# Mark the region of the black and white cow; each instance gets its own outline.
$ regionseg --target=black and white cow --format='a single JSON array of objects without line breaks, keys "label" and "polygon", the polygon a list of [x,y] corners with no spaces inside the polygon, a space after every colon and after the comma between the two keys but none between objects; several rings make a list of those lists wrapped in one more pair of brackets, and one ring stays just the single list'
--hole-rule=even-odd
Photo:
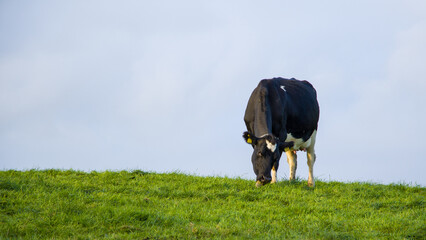
[{"label": "black and white cow", "polygon": [[309,170],[308,185],[314,187],[314,183],[313,168],[316,157],[314,148],[315,144],[319,115],[319,108],[316,91],[308,81],[300,81],[295,79],[275,78],[261,80],[258,85],[251,94],[245,113],[244,120],[248,131],[244,132],[243,136],[246,142],[252,145],[254,151],[252,155],[252,162],[254,171],[256,175],[256,186],[258,187],[270,182],[275,183],[277,179],[277,172],[282,151],[286,153],[288,162],[290,169],[290,180],[294,180],[297,164],[297,158],[296,151],[301,150],[306,151],[307,155]]}]

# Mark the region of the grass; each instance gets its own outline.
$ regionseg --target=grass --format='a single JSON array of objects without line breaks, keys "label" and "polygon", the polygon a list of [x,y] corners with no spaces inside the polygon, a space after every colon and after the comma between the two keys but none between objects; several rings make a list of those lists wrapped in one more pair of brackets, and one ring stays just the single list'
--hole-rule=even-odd
[{"label": "grass", "polygon": [[85,173],[77,171],[45,170],[17,171],[0,171],[0,239],[196,239],[200,238],[217,239],[426,239],[425,188],[419,186],[395,185],[382,185],[366,183],[346,183],[317,181],[314,189],[306,187],[306,181],[283,181],[256,189],[254,181],[216,177],[197,177],[177,173],[159,174],[140,171],[102,172]]}]

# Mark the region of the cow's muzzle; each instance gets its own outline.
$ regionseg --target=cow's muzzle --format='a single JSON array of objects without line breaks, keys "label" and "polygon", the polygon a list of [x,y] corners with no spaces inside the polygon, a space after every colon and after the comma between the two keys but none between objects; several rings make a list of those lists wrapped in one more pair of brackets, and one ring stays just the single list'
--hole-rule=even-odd
[{"label": "cow's muzzle", "polygon": [[271,182],[272,178],[263,176],[261,178],[256,181],[256,187],[260,187],[270,182]]}]

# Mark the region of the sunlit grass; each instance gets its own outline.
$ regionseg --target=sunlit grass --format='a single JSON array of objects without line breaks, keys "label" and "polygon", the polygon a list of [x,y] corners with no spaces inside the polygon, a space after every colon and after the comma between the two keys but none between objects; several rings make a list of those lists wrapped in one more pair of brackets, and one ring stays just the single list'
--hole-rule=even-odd
[{"label": "sunlit grass", "polygon": [[43,171],[34,170],[30,171],[0,171],[0,238],[20,238],[43,239],[49,238],[120,239],[186,239],[190,238],[289,239],[424,239],[426,230],[425,195],[425,188],[405,185],[382,185],[366,183],[346,183],[317,181],[315,189],[306,187],[306,181],[288,182],[284,181],[258,188],[254,188],[254,181],[216,177],[199,177],[176,173],[159,174],[140,171],[126,172],[90,172],[49,170]]}]

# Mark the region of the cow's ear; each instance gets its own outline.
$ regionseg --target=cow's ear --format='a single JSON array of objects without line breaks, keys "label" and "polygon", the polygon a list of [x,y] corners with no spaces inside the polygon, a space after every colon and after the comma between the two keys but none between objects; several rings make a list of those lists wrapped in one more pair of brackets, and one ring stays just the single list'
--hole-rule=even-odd
[{"label": "cow's ear", "polygon": [[251,144],[256,144],[257,139],[256,138],[255,136],[247,131],[243,133],[243,138],[245,139],[246,143]]},{"label": "cow's ear", "polygon": [[294,142],[293,141],[287,142],[281,142],[280,140],[279,145],[279,149],[282,153],[284,150],[284,152],[289,150],[294,146]]}]

